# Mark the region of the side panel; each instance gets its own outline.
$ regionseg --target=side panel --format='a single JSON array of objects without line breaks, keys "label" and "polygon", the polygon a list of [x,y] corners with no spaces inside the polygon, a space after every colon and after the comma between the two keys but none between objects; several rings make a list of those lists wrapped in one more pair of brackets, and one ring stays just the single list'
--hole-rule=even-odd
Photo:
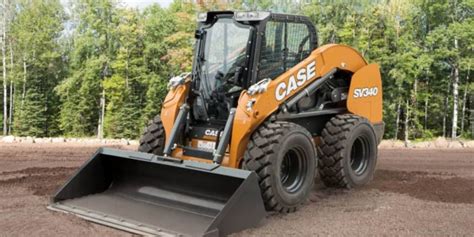
[{"label": "side panel", "polygon": [[171,89],[168,93],[162,105],[161,114],[160,114],[165,132],[166,140],[168,140],[175,120],[179,111],[180,106],[185,102],[188,92],[190,85],[189,81],[184,84],[178,86],[174,89]]},{"label": "side panel", "polygon": [[[257,94],[252,96],[245,92],[241,94],[234,122],[230,148],[229,166],[234,167],[238,167],[246,149],[250,137],[254,130],[271,115],[277,110],[280,105],[293,95],[302,90],[310,83],[316,80],[327,73],[334,68],[338,68],[349,71],[355,72],[367,65],[366,61],[363,58],[357,51],[347,46],[334,44],[331,44],[320,47],[312,52],[310,56],[283,74],[272,80],[269,84],[265,93]],[[251,109],[246,109],[250,101],[253,105]]]},{"label": "side panel", "polygon": [[382,82],[378,64],[371,64],[362,68],[354,74],[352,78],[348,96],[347,105],[348,110],[352,113],[359,115],[368,119],[374,124],[382,122]]},{"label": "side panel", "polygon": [[[235,116],[231,141],[229,151],[222,164],[229,167],[238,168],[242,159],[251,135],[259,125],[263,122],[277,110],[281,104],[303,89],[309,84],[327,73],[334,68],[354,72],[353,81],[361,81],[362,85],[372,85],[365,82],[368,75],[379,75],[369,81],[373,82],[378,80],[380,83],[377,98],[362,98],[359,100],[348,99],[348,107],[351,112],[368,118],[373,122],[378,122],[382,121],[381,114],[381,102],[382,94],[380,78],[380,74],[377,67],[371,66],[369,67],[363,57],[355,50],[347,46],[334,44],[330,44],[318,48],[312,52],[310,56],[283,74],[272,80],[269,84],[265,93],[250,95],[245,91],[241,94]],[[170,133],[179,110],[179,107],[185,102],[190,85],[188,82],[168,92],[162,107],[161,116],[167,139]],[[359,111],[362,102],[367,100],[374,103],[371,107],[369,117],[365,111]],[[173,152],[173,156],[177,158],[204,161],[206,160],[184,156],[178,147]],[[350,94],[352,96],[355,90],[352,86],[357,84],[351,83]],[[249,102],[253,103],[252,109],[246,109]]]}]

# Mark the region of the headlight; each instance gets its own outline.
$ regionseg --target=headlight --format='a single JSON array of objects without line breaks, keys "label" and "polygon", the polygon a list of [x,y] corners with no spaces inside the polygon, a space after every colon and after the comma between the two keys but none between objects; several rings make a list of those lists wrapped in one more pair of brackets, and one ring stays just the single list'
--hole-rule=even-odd
[{"label": "headlight", "polygon": [[258,94],[262,93],[266,91],[268,86],[271,81],[271,79],[270,78],[266,78],[255,84],[251,86],[250,87],[248,90],[248,94],[252,96],[256,94]]},{"label": "headlight", "polygon": [[200,22],[205,22],[207,19],[207,13],[199,13],[197,16],[197,21]]},{"label": "headlight", "polygon": [[169,80],[167,87],[168,89],[172,89],[173,90],[180,85],[184,84],[185,83],[187,78],[189,77],[190,73],[182,73],[181,75],[173,77]]},{"label": "headlight", "polygon": [[260,21],[265,19],[270,16],[270,12],[256,11],[253,11],[249,12],[235,12],[234,15],[234,19],[237,21]]}]

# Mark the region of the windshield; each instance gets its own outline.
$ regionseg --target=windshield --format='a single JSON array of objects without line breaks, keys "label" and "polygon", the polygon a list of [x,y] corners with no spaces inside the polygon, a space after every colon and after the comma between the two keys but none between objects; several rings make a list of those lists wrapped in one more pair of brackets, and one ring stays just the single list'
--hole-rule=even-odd
[{"label": "windshield", "polygon": [[246,54],[250,33],[250,27],[237,25],[231,18],[220,18],[209,28],[204,28],[205,36],[205,43],[201,61],[199,66],[202,80],[205,80],[205,88],[201,88],[206,90],[205,94],[211,94],[214,90],[219,89],[222,85],[227,84],[227,81],[233,78],[240,68],[245,67],[247,57]]}]

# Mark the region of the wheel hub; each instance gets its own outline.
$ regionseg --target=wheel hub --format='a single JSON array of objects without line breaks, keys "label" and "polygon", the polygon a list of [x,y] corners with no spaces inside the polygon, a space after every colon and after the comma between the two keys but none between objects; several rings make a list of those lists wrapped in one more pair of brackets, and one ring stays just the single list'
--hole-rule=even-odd
[{"label": "wheel hub", "polygon": [[366,170],[368,166],[370,153],[369,155],[369,142],[367,137],[363,136],[359,136],[354,142],[351,148],[351,152],[350,163],[352,169],[356,175],[362,175]]},{"label": "wheel hub", "polygon": [[293,148],[288,150],[283,159],[281,164],[280,171],[280,180],[283,187],[286,191],[290,193],[294,193],[298,191],[301,187],[303,183],[306,172],[304,168],[305,164],[304,153],[301,148]]}]

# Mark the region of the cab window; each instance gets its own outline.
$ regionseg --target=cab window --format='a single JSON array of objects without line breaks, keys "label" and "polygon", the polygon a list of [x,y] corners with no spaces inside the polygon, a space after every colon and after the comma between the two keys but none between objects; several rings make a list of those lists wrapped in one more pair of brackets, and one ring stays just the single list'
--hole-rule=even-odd
[{"label": "cab window", "polygon": [[294,66],[309,55],[311,52],[310,32],[308,26],[303,23],[297,23],[278,21],[268,21],[265,28],[265,33],[263,37],[261,51],[257,81],[267,78],[274,79]]}]

